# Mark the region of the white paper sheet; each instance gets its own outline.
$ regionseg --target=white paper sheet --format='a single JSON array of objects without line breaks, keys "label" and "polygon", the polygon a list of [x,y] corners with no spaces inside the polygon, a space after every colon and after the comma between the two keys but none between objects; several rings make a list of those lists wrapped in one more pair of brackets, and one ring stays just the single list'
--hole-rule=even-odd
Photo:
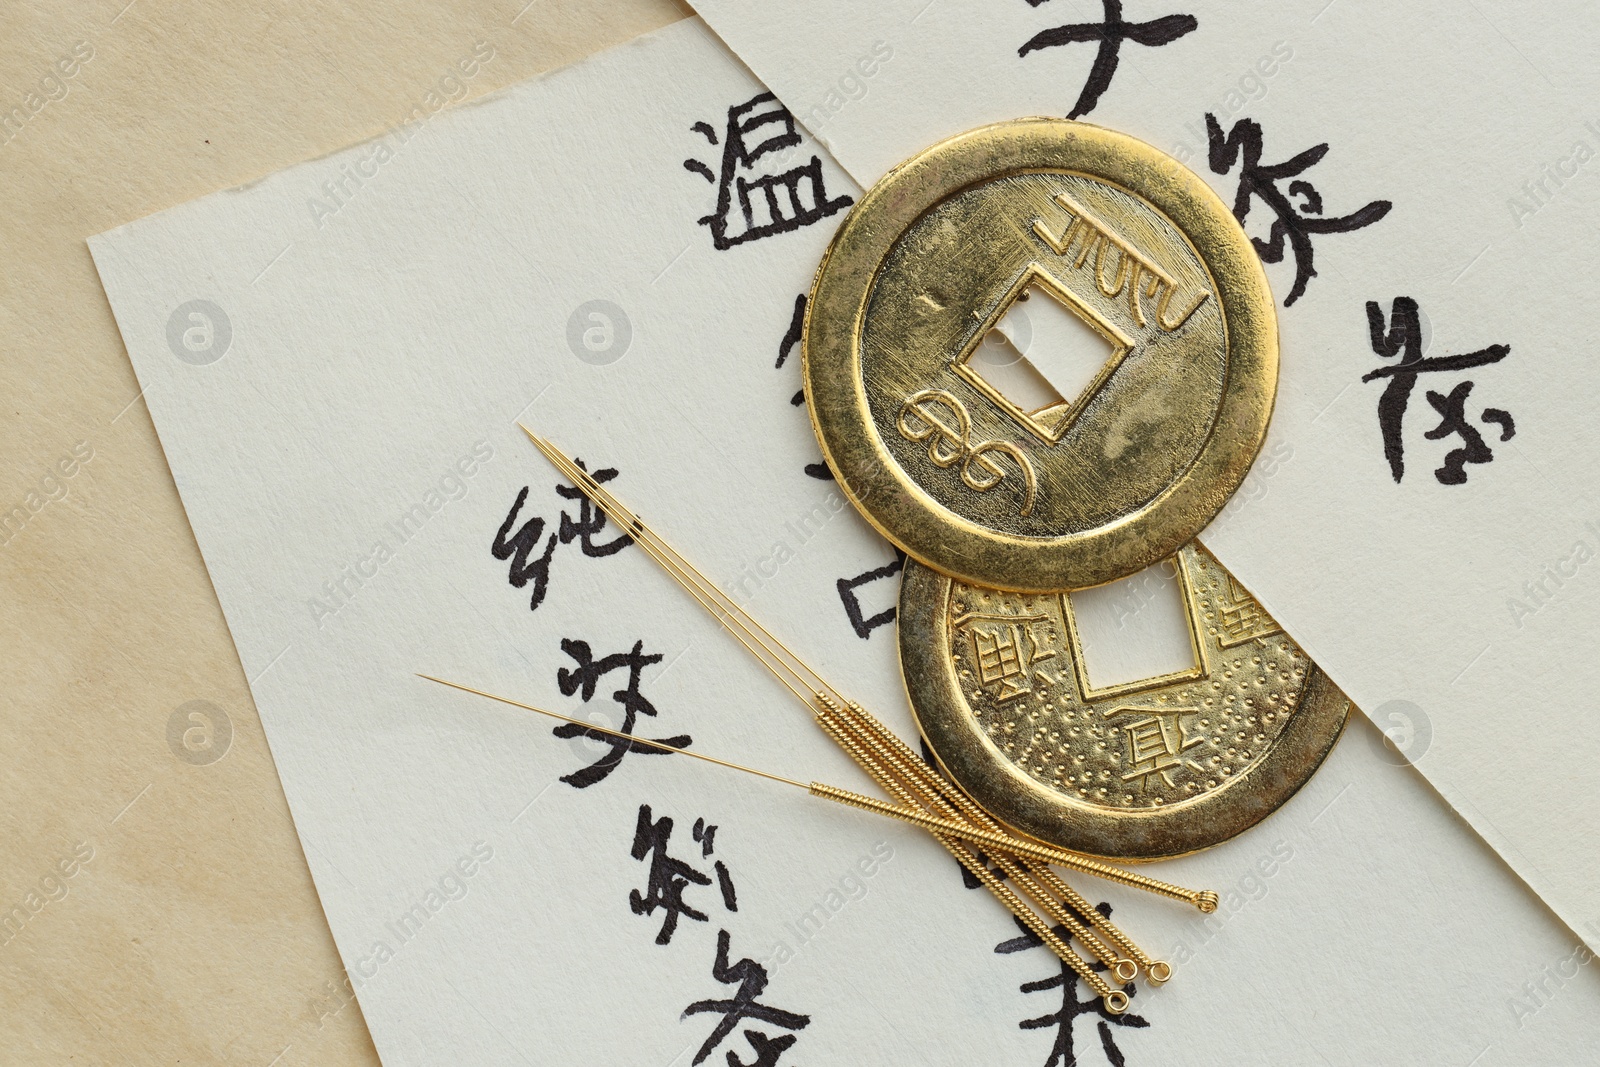
[{"label": "white paper sheet", "polygon": [[[1206,114],[1227,134],[1247,118],[1262,130],[1261,164],[1280,164],[1320,144],[1327,155],[1276,182],[1286,199],[1313,220],[1344,216],[1382,199],[1393,209],[1359,231],[1310,235],[1315,275],[1298,276],[1293,249],[1266,268],[1279,297],[1283,360],[1280,392],[1267,450],[1241,497],[1202,537],[1363,708],[1409,744],[1408,754],[1456,808],[1577,932],[1600,917],[1594,843],[1600,832],[1600,737],[1590,676],[1600,619],[1590,563],[1600,552],[1600,436],[1589,399],[1597,389],[1590,293],[1600,193],[1600,76],[1591,58],[1600,30],[1593,6],[1551,3],[1470,5],[1312,0],[1273,4],[1085,3],[806,0],[777,7],[744,0],[697,0],[704,17],[864,184],[925,145],[969,127],[1022,115],[1072,113],[1102,51],[1098,40],[1027,47],[1063,26],[1105,25],[1113,7],[1135,28],[1117,51],[1117,70],[1085,119],[1137,135],[1189,163],[1232,204],[1244,161],[1211,167]],[[1386,330],[1398,296],[1415,300],[1424,359],[1510,346],[1492,366],[1419,374],[1401,425],[1404,471],[1397,482],[1387,458],[1377,405],[1390,379],[1362,380],[1397,358],[1374,352],[1366,303],[1375,302]],[[1463,413],[1494,459],[1463,464],[1465,484],[1443,484],[1435,474],[1466,438],[1425,439],[1443,423],[1427,393],[1444,402],[1468,380]],[[1243,222],[1252,236],[1269,240],[1275,213],[1255,197]],[[1169,20],[1190,13],[1190,30]]]},{"label": "white paper sheet", "polygon": [[[703,217],[714,212],[729,113],[765,91],[700,23],[692,20],[476,105],[104,234],[90,244],[245,665],[328,917],[376,1043],[387,1063],[639,1063],[752,1062],[751,1038],[796,1038],[779,1063],[972,1063],[1119,1062],[1572,1062],[1600,1036],[1593,959],[1410,770],[1387,761],[1375,731],[1358,722],[1305,791],[1259,829],[1221,848],[1156,868],[1161,877],[1223,891],[1223,910],[1207,920],[1168,901],[1079,881],[1178,975],[1116,1023],[1070,1007],[1088,995],[1071,983],[1027,991],[1062,972],[1044,949],[1016,946],[1017,926],[926,837],[767,782],[670,756],[633,753],[584,789],[563,781],[606,754],[597,741],[553,739],[549,722],[414,678],[424,670],[618,726],[634,689],[637,730],[783,774],[871,788],[780,689],[634,547],[616,550],[513,425],[520,417],[595,467],[616,468],[615,490],[846,690],[912,737],[894,655],[892,553],[808,466],[819,457],[802,409],[791,329],[796,303],[840,214],[718,251]],[[649,906],[650,834],[634,859],[642,805],[673,821],[666,852],[695,870],[675,931]],[[745,957],[766,968],[759,1003],[789,1014],[741,1021],[708,1050],[720,1013],[686,1010],[738,992],[712,972],[723,930],[730,967]],[[829,202],[860,191],[807,140],[778,169],[812,165]],[[502,551],[540,517],[528,559]],[[604,670],[584,689],[579,641]],[[553,542],[542,602],[534,564]]]}]

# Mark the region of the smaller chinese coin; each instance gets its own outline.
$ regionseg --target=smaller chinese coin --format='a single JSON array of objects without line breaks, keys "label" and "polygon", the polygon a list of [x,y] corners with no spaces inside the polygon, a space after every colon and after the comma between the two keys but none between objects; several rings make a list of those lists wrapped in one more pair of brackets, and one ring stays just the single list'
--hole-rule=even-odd
[{"label": "smaller chinese coin", "polygon": [[1215,845],[1255,825],[1288,800],[1313,774],[1339,738],[1351,705],[1345,696],[1245,590],[1195,541],[1168,563],[1169,579],[1177,582],[1189,633],[1194,665],[1156,677],[1108,684],[1090,670],[1071,594],[1025,594],[975,587],[907,561],[898,609],[900,658],[907,689],[921,731],[946,773],[997,819],[1029,836],[1081,853],[1122,860],[1167,858]]},{"label": "smaller chinese coin", "polygon": [[934,146],[890,172],[865,195],[838,231],[815,277],[804,330],[805,384],[813,423],[829,465],[864,516],[912,557],[955,577],[988,587],[1042,592],[1108,583],[1172,556],[1213,518],[1242,480],[1263,439],[1276,391],[1278,354],[1275,308],[1258,256],[1228,208],[1195,173],[1141,141],[1084,123],[1027,118],[972,131]]}]

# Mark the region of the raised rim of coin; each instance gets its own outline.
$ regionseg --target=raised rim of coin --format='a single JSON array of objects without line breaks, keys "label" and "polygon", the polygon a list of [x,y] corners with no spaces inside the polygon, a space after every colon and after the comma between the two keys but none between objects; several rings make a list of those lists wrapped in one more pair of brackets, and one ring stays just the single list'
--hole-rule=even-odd
[{"label": "raised rim of coin", "polygon": [[[1063,119],[1029,118],[979,128],[938,143],[892,170],[861,198],[834,237],[814,278],[803,332],[804,380],[810,415],[825,457],[844,490],[871,524],[913,558],[968,582],[993,588],[1040,592],[1108,583],[1171,556],[1212,519],[1242,482],[1265,437],[1277,387],[1278,346],[1275,304],[1258,256],[1226,205],[1195,172],[1141,140],[1092,125]],[[1186,471],[1137,511],[1090,530],[1044,538],[1010,534],[984,527],[948,510],[911,479],[885,447],[871,416],[859,353],[865,316],[879,270],[899,236],[927,211],[963,188],[1010,174],[1041,171],[1079,173],[1130,191],[1160,212],[1183,233],[1214,280],[1230,279],[1217,287],[1227,341],[1227,379],[1210,432]]]},{"label": "raised rim of coin", "polygon": [[991,815],[1018,833],[1073,851],[1116,861],[1141,861],[1175,857],[1213,846],[1249,830],[1287,802],[1315,773],[1340,737],[1352,704],[1312,661],[1299,704],[1269,750],[1241,773],[1199,797],[1160,807],[1112,810],[1046,787],[1007,758],[975,721],[948,651],[950,637],[945,627],[953,579],[908,560],[904,570],[898,608],[899,654],[906,691],[920,730],[945,773]]}]

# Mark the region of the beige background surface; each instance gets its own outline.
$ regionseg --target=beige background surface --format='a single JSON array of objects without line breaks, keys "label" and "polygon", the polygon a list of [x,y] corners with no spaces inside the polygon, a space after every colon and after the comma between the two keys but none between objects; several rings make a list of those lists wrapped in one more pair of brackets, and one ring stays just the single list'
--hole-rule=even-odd
[{"label": "beige background surface", "polygon": [[[496,54],[466,89],[473,98],[685,15],[675,0],[394,0],[366,9],[283,0],[257,6],[211,0],[8,3],[0,20],[0,111],[21,107],[0,143],[0,512],[13,515],[0,544],[0,909],[20,932],[0,931],[0,1062],[8,1064],[109,1063],[373,1064],[378,1061],[358,1009],[339,988],[343,977],[238,660],[83,238],[149,213],[331,151],[394,125],[478,39],[492,43]],[[221,708],[212,723],[179,715],[179,739],[169,743],[169,719],[193,699]],[[68,76],[40,85],[84,41],[93,54]],[[94,856],[66,878],[56,866],[86,844]]]}]

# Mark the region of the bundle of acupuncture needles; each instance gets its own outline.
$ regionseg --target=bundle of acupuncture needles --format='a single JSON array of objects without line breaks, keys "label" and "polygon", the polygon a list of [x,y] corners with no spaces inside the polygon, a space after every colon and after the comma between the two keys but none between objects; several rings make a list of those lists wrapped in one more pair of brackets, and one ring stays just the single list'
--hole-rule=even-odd
[{"label": "bundle of acupuncture needles", "polygon": [[[1119,1015],[1130,1003],[1126,988],[1113,988],[1069,942],[1074,938],[1121,984],[1131,983],[1142,974],[1154,986],[1172,977],[1169,963],[1153,960],[1054,871],[1051,864],[1180,900],[1208,914],[1217,908],[1216,892],[1190,890],[1014,835],[923,760],[906,743],[860,705],[846,699],[801,658],[756,621],[583,469],[548,442],[523,427],[533,444],[723,626],[807,708],[817,725],[894,800],[889,803],[819,782],[804,783],[709,757],[700,758],[808,790],[815,796],[901,820],[928,830],[972,875],[1099,996],[1107,1011]],[[429,679],[557,718],[567,717],[455,683]],[[689,755],[700,755],[580,722],[581,726]]]}]

